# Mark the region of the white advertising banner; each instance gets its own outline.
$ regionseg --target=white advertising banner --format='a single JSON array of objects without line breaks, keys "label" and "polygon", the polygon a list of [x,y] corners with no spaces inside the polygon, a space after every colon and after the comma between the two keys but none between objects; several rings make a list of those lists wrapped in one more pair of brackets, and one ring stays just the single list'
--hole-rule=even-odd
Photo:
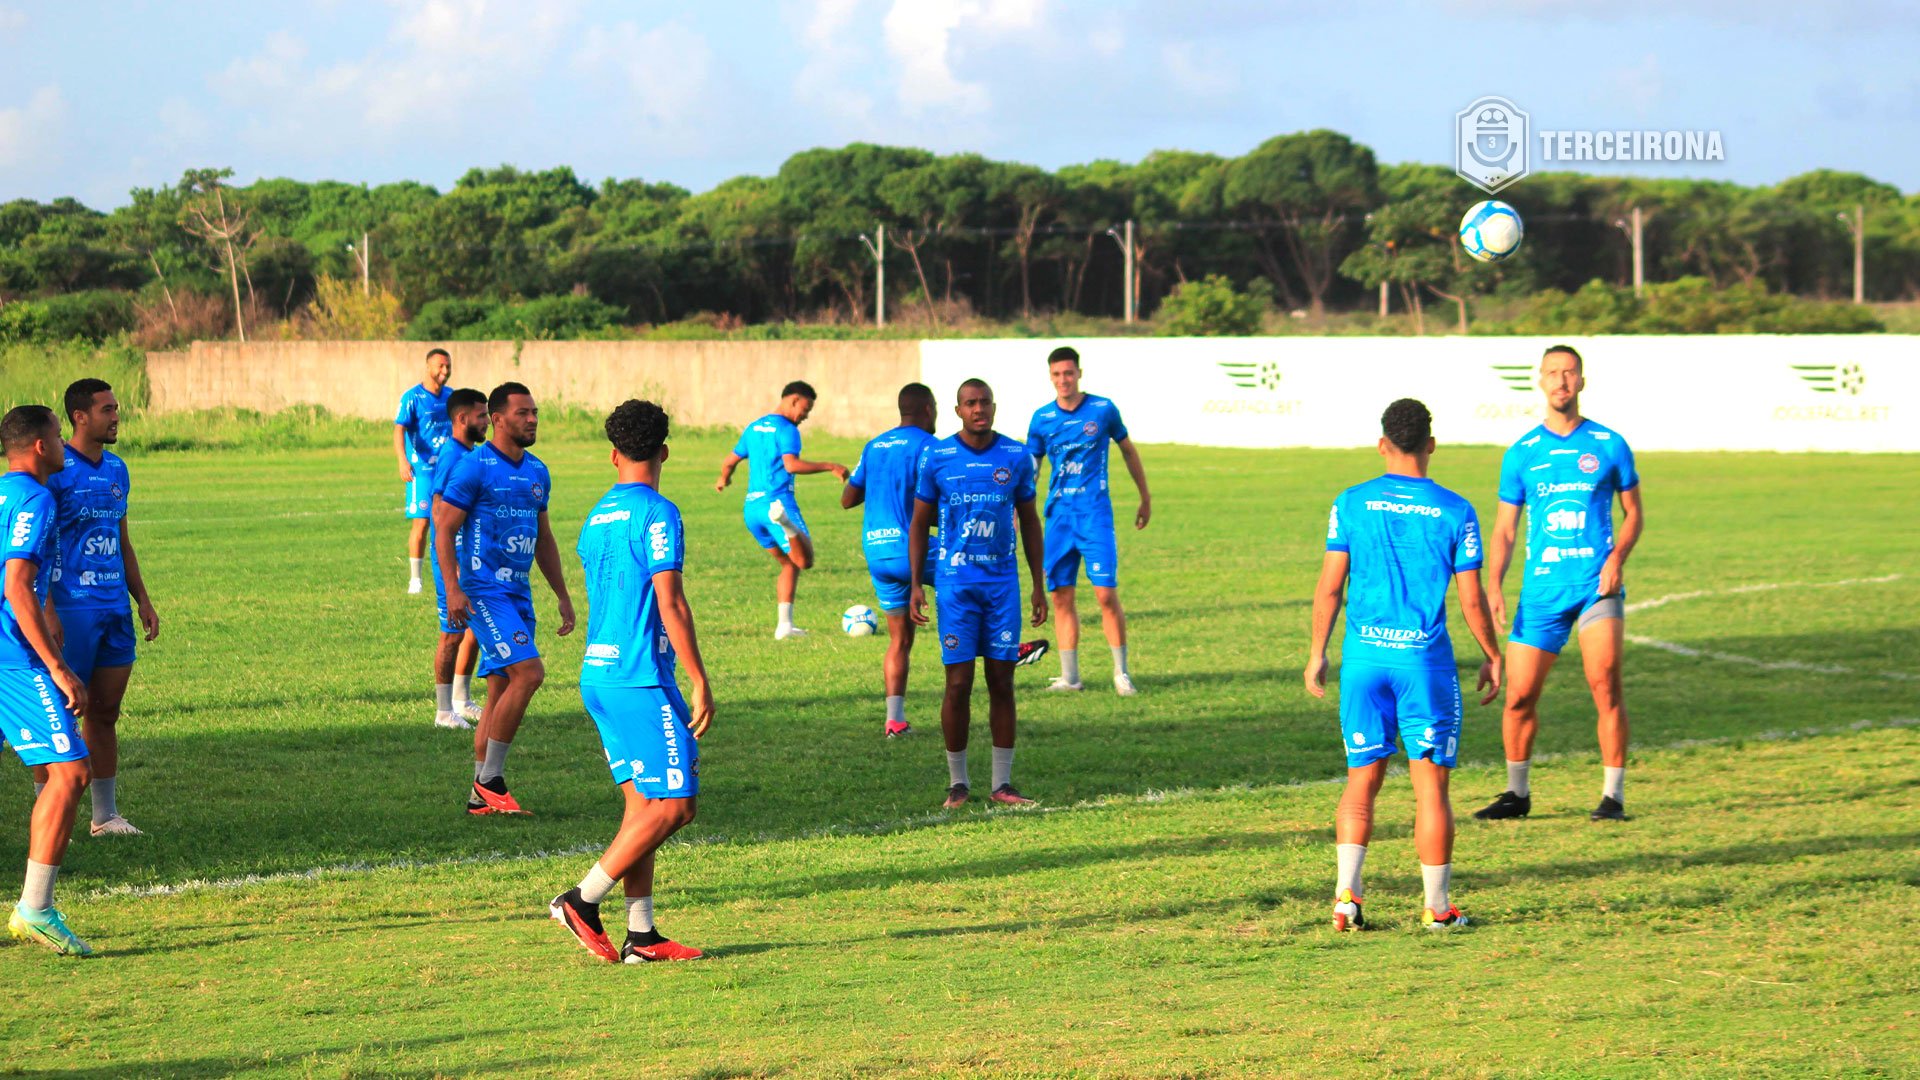
[{"label": "white advertising banner", "polygon": [[1637,451],[1730,450],[1920,452],[1920,337],[1895,335],[1366,338],[1325,337],[926,341],[921,344],[922,378],[943,402],[941,435],[957,429],[949,405],[960,382],[978,376],[994,386],[1001,432],[1021,439],[1034,410],[1053,399],[1045,358],[1056,345],[1072,345],[1082,354],[1083,390],[1114,399],[1135,441],[1250,448],[1367,446],[1378,437],[1380,412],[1396,397],[1418,397],[1433,411],[1436,437],[1444,443],[1508,445],[1540,419],[1544,400],[1535,382],[1540,355],[1547,345],[1563,341],[1581,350],[1588,380],[1581,411],[1623,433]]}]

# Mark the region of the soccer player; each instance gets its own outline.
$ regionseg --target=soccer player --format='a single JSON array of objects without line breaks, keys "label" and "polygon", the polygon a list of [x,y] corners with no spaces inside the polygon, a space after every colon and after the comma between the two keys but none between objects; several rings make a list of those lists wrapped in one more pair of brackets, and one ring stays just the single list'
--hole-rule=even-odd
[{"label": "soccer player", "polygon": [[1027,437],[1028,454],[1051,462],[1045,524],[1047,586],[1051,593],[1060,646],[1061,674],[1047,688],[1056,691],[1081,691],[1078,650],[1079,633],[1076,583],[1083,560],[1100,609],[1103,630],[1114,661],[1113,686],[1122,697],[1136,694],[1127,663],[1126,619],[1117,589],[1117,541],[1108,481],[1108,443],[1117,443],[1140,499],[1134,520],[1135,529],[1145,529],[1151,517],[1151,500],[1143,465],[1118,409],[1111,400],[1080,391],[1081,368],[1077,351],[1063,345],[1048,356],[1049,375],[1056,392],[1056,400],[1034,412]]},{"label": "soccer player", "polygon": [[410,522],[408,594],[423,592],[422,575],[432,511],[430,478],[440,450],[449,435],[447,384],[451,373],[450,355],[437,347],[426,354],[426,372],[422,382],[410,388],[401,396],[395,421],[394,444],[401,479],[406,483],[405,512]]},{"label": "soccer player", "polygon": [[[471,699],[471,681],[477,663],[477,642],[471,628],[455,628],[448,620],[445,581],[439,564],[437,533],[430,525],[430,559],[436,594],[440,633],[433,663],[436,701],[435,726],[467,731],[482,713]],[[475,389],[462,388],[447,395],[450,436],[443,444],[431,474],[429,488],[433,511],[437,513],[445,488],[459,462],[486,437],[488,418],[486,395]],[[462,545],[459,533],[454,536],[457,563]]]},{"label": "soccer player", "polygon": [[[908,591],[914,578],[908,563],[908,529],[912,522],[917,470],[922,450],[933,439],[937,405],[932,391],[921,383],[911,383],[898,392],[899,425],[868,441],[841,494],[842,509],[863,506],[863,548],[879,607],[886,619],[889,643],[883,666],[886,718],[884,732],[890,738],[910,733],[911,725],[906,721],[904,698],[914,637],[914,623],[908,616]],[[921,581],[932,581],[934,573],[930,564],[922,564]]]},{"label": "soccer player", "polygon": [[[106,448],[117,441],[120,407],[109,383],[89,377],[75,382],[66,389],[63,405],[73,432],[63,451],[64,467],[45,482],[54,501],[58,540],[51,591],[65,662],[88,687],[88,705],[82,718],[82,734],[91,753],[91,836],[141,835],[117,807],[118,722],[137,648],[132,613],[136,605],[146,641],[157,639],[161,622],[145,587],[127,523],[130,474],[123,460]],[[35,782],[47,782],[45,767],[35,769]]]},{"label": "soccer player", "polygon": [[1384,412],[1378,448],[1386,464],[1386,474],[1341,492],[1331,510],[1322,570],[1314,599],[1306,690],[1316,698],[1324,698],[1328,640],[1345,591],[1349,594],[1340,678],[1340,719],[1349,772],[1336,814],[1337,878],[1333,919],[1336,930],[1364,929],[1362,869],[1372,831],[1374,804],[1397,743],[1406,750],[1416,801],[1415,843],[1424,883],[1423,926],[1445,931],[1468,923],[1449,897],[1454,818],[1447,794],[1462,722],[1461,692],[1445,616],[1448,581],[1458,586],[1463,615],[1485,658],[1477,679],[1486,705],[1499,692],[1501,661],[1480,574],[1482,555],[1476,515],[1467,500],[1426,478],[1434,447],[1429,410],[1417,400],[1399,399]]},{"label": "soccer player", "polygon": [[[443,489],[435,517],[437,553],[447,596],[447,624],[456,628],[473,627],[480,651],[479,674],[487,680],[487,697],[474,739],[475,775],[467,808],[469,814],[524,813],[503,779],[504,762],[531,698],[544,680],[544,666],[536,645],[529,570],[536,563],[557,598],[560,637],[572,632],[575,616],[547,513],[551,481],[546,466],[526,449],[536,443],[538,409],[525,385],[508,381],[494,388],[487,400],[492,433],[488,441],[464,457]],[[456,534],[465,552],[456,558]]]},{"label": "soccer player", "polygon": [[806,461],[800,457],[801,443],[798,427],[810,414],[817,396],[813,386],[796,380],[783,387],[779,409],[748,425],[723,463],[714,490],[725,492],[740,461],[749,462],[749,487],[742,512],[748,533],[770,554],[780,570],[776,587],[777,613],[775,639],[782,640],[808,633],[793,624],[793,608],[799,575],[814,564],[814,550],[806,524],[795,499],[793,476],[830,472],[844,482],[850,472],[839,463]]},{"label": "soccer player", "polygon": [[0,480],[0,502],[6,526],[0,533],[0,565],[5,577],[0,605],[0,724],[19,759],[29,767],[46,767],[46,781],[36,797],[31,817],[24,888],[7,924],[15,939],[37,942],[61,954],[88,956],[92,948],[69,929],[53,901],[54,883],[70,838],[77,805],[90,777],[89,752],[75,717],[88,714],[88,687],[62,657],[46,613],[46,602],[57,558],[56,509],[45,482],[65,466],[58,416],[44,405],[20,405],[0,417],[0,442],[10,469]]},{"label": "soccer player", "polygon": [[1031,579],[1031,622],[1036,628],[1046,621],[1041,524],[1035,506],[1035,463],[1023,445],[994,431],[995,404],[991,388],[981,379],[969,379],[959,387],[956,410],[963,428],[957,435],[928,444],[918,465],[913,517],[908,530],[909,600],[911,620],[922,627],[930,622],[922,589],[929,552],[929,533],[937,524],[936,591],[946,681],[941,716],[950,776],[945,809],[961,808],[970,798],[967,750],[976,657],[985,659],[992,744],[992,801],[1013,806],[1032,803],[1011,784],[1016,728],[1014,673],[1020,650],[1021,607],[1013,541],[1016,521]]},{"label": "soccer player", "polygon": [[[1539,381],[1548,405],[1546,419],[1511,447],[1502,459],[1498,515],[1487,545],[1492,579],[1490,598],[1496,622],[1505,623],[1504,577],[1512,556],[1521,508],[1526,507],[1528,527],[1522,589],[1507,644],[1508,683],[1502,730],[1508,774],[1507,789],[1474,816],[1483,819],[1525,818],[1531,811],[1529,775],[1541,690],[1570,634],[1577,634],[1586,678],[1597,712],[1597,731],[1603,769],[1601,800],[1589,816],[1592,821],[1623,821],[1628,729],[1621,675],[1624,635],[1624,564],[1644,529],[1642,498],[1633,455],[1624,437],[1580,415],[1579,396],[1585,385],[1582,358],[1572,346],[1553,345],[1542,356]],[[1616,530],[1611,507],[1617,495],[1623,515]]]},{"label": "soccer player", "polygon": [[[698,743],[714,719],[714,702],[683,585],[684,533],[679,509],[657,491],[667,457],[668,416],[653,402],[628,400],[613,411],[605,425],[618,481],[591,510],[578,540],[589,605],[587,641],[580,679],[582,698],[598,729],[613,778],[625,801],[624,814],[616,837],[578,885],[552,900],[548,912],[588,950],[611,963],[698,959],[703,953],[663,937],[653,922],[654,855],[667,838],[695,819],[698,784]],[[624,881],[628,933],[616,953],[599,918],[599,906],[617,881]],[[684,663],[690,684],[691,708],[675,684],[676,659]]]}]

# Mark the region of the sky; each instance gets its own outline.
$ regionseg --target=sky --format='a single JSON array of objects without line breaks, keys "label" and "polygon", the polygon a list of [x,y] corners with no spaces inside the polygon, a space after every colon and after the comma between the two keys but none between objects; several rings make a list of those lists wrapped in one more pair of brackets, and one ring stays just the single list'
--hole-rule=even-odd
[{"label": "sky", "polygon": [[1535,130],[1717,130],[1723,162],[1579,166],[1587,171],[1692,176],[1762,185],[1819,167],[1861,171],[1910,193],[1920,191],[1920,27],[1910,0],[1440,0],[1392,3],[1231,0],[1137,3],[1120,0],[709,0],[701,4],[603,0],[315,0],[299,3],[0,0],[0,200],[71,195],[102,210],[126,203],[130,188],[171,185],[187,167],[231,166],[241,182],[273,176],[375,183],[412,179],[446,189],[471,166],[571,167],[586,180],[640,177],[702,191],[735,174],[771,174],[794,151],[866,140],[1057,166],[1175,148],[1236,155],[1279,133],[1330,127],[1372,147],[1382,162],[1453,163],[1454,113],[1484,94],[1502,94],[1530,113]]}]

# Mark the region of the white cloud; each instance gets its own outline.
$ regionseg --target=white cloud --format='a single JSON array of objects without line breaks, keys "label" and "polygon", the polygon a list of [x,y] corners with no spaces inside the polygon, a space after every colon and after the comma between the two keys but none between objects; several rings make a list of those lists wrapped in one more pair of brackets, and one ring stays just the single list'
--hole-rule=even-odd
[{"label": "white cloud", "polygon": [[607,71],[624,80],[632,91],[632,104],[644,127],[679,144],[673,148],[682,151],[702,142],[713,131],[711,108],[719,93],[714,85],[714,53],[705,37],[676,20],[643,31],[636,23],[626,22],[594,35],[577,59],[584,71]]},{"label": "white cloud", "polygon": [[11,6],[0,6],[0,33],[12,34],[23,30],[29,25],[29,19],[25,11]]},{"label": "white cloud", "polygon": [[1162,67],[1172,87],[1186,96],[1196,98],[1216,98],[1230,94],[1239,87],[1238,73],[1229,61],[1211,51],[1203,56],[1192,42],[1170,42],[1161,48]]},{"label": "white cloud", "polygon": [[801,28],[801,42],[806,60],[795,77],[793,87],[795,98],[815,111],[835,119],[856,135],[871,131],[875,101],[870,93],[854,85],[852,78],[866,62],[870,45],[864,40],[855,21],[864,0],[813,0],[812,9]]},{"label": "white cloud", "polygon": [[58,160],[60,153],[60,138],[67,112],[66,103],[57,85],[47,85],[36,90],[22,106],[0,108],[0,166],[36,173],[44,172],[47,166]]},{"label": "white cloud", "polygon": [[898,68],[898,101],[909,115],[918,115],[937,108],[970,115],[984,112],[991,102],[985,85],[962,80],[954,71],[952,60],[956,33],[963,30],[992,38],[1035,27],[1041,19],[1042,0],[895,0],[883,22],[884,41]]}]

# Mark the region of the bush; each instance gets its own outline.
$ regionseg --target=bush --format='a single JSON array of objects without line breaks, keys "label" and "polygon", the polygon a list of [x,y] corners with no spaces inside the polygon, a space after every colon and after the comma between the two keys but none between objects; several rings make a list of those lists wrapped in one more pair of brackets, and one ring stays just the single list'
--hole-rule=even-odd
[{"label": "bush", "polygon": [[0,343],[54,343],[78,340],[98,343],[133,328],[135,319],[134,306],[129,293],[108,290],[90,290],[10,303],[0,308]]},{"label": "bush", "polygon": [[464,327],[454,337],[458,340],[561,340],[588,336],[615,326],[625,314],[623,310],[585,295],[555,295],[497,308],[481,320]]},{"label": "bush", "polygon": [[1548,289],[1532,297],[1514,318],[1500,323],[1481,322],[1475,327],[1482,332],[1533,335],[1796,333],[1871,333],[1886,329],[1876,312],[1864,306],[1807,300],[1788,294],[1772,293],[1759,281],[1716,290],[1705,278],[1684,277],[1674,281],[1647,285],[1644,297],[1635,297],[1631,289],[1593,280],[1573,294]]},{"label": "bush", "polygon": [[423,306],[407,326],[406,339],[417,341],[438,341],[459,340],[463,330],[487,320],[501,306],[495,301],[465,298],[446,298],[430,301]]},{"label": "bush", "polygon": [[349,340],[354,341],[389,340],[399,336],[402,328],[399,297],[382,286],[364,293],[359,283],[323,275],[316,281],[314,302],[286,327],[294,337],[313,340]]},{"label": "bush", "polygon": [[40,403],[59,411],[67,385],[83,377],[102,378],[112,385],[124,409],[137,413],[147,405],[148,395],[144,352],[121,341],[101,348],[77,342],[41,345],[13,345],[0,348],[0,413],[18,404]]},{"label": "bush", "polygon": [[1269,295],[1257,286],[1244,292],[1235,288],[1231,281],[1222,275],[1214,274],[1200,280],[1183,282],[1163,301],[1156,318],[1165,334],[1172,336],[1249,336],[1260,332],[1263,315],[1269,305]]}]

